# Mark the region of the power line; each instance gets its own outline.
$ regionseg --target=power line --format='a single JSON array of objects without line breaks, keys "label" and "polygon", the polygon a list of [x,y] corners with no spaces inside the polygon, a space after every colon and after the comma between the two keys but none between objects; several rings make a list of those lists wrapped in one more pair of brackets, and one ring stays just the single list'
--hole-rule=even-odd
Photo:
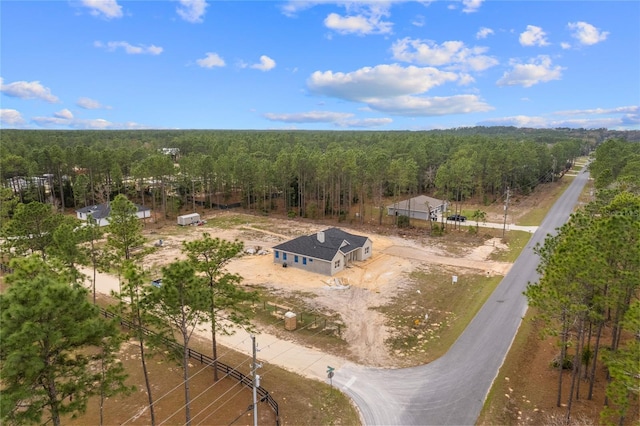
[{"label": "power line", "polygon": [[[192,420],[197,417],[208,409],[212,405],[217,402],[221,398],[218,398],[205,407],[198,413],[194,416],[192,416]],[[268,361],[269,363],[273,364],[272,361],[287,352],[293,349],[293,347],[290,347],[277,354]],[[212,415],[218,410],[224,406],[228,401],[227,401],[208,414],[202,421],[199,425]],[[282,342],[278,341],[274,341],[274,342],[264,347],[263,349],[267,349]],[[278,366],[274,365],[267,370],[262,376],[263,377]],[[311,323],[306,326],[299,328],[294,332],[299,332],[312,325],[314,325]],[[319,330],[319,331],[308,337],[312,338],[318,335],[325,330]],[[318,361],[318,360],[311,363],[306,367],[301,371],[305,370]],[[234,396],[241,392],[244,389],[240,389]],[[323,353],[323,357],[325,356]]]},{"label": "power line", "polygon": [[[161,397],[155,398],[153,403],[154,405],[169,395],[174,391],[180,387],[184,385],[185,381],[183,380],[171,389],[163,394]],[[218,361],[247,340],[248,339],[244,339],[234,347],[230,348],[224,353],[215,360]],[[135,419],[139,414],[136,414],[121,424],[124,425]],[[202,369],[190,378],[190,379],[205,371],[210,371],[206,368],[202,368]],[[204,363],[205,367],[210,367],[214,364],[208,362]],[[226,373],[222,378],[226,377],[230,374]],[[145,411],[150,407],[146,406],[143,412]],[[171,418],[175,413],[168,417]],[[237,366],[244,364],[243,362]],[[236,370],[235,366],[233,369]],[[215,385],[217,382],[213,384]]]}]

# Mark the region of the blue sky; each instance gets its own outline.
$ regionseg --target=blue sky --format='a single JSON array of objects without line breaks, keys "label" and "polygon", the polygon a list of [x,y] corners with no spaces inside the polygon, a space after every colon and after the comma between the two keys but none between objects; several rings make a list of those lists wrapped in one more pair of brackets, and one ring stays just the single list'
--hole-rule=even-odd
[{"label": "blue sky", "polygon": [[112,0],[0,1],[1,47],[0,54],[1,128],[56,129],[274,129],[331,130],[418,130],[497,125],[543,128],[562,127],[640,129],[640,1],[501,1],[485,0],[441,1],[206,1],[202,0],[130,1]]}]

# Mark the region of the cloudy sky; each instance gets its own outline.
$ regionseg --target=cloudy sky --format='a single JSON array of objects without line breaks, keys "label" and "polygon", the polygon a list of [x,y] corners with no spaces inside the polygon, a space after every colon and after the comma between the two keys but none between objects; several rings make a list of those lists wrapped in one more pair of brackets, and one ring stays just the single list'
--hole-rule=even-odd
[{"label": "cloudy sky", "polygon": [[497,125],[543,128],[566,127],[640,129],[640,1],[496,1],[492,0],[432,1],[241,1],[169,0],[159,1],[84,0],[6,1],[1,3],[0,97],[2,128],[57,129],[239,129],[408,130]]}]

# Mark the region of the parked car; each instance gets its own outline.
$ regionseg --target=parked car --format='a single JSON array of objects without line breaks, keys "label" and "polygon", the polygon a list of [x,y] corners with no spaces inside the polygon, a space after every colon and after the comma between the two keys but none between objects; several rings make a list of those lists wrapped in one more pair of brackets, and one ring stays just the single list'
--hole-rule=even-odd
[{"label": "parked car", "polygon": [[160,288],[162,285],[162,280],[161,278],[159,279],[154,280],[150,283],[155,287]]},{"label": "parked car", "polygon": [[447,220],[452,221],[466,222],[467,217],[459,214],[455,214],[447,217]]}]

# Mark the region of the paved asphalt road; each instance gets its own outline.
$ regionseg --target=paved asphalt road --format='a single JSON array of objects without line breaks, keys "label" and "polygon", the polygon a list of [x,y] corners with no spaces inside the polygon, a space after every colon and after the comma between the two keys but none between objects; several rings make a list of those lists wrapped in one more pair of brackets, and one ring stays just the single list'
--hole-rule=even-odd
[{"label": "paved asphalt road", "polygon": [[526,298],[522,294],[528,282],[537,281],[536,267],[538,263],[538,257],[532,250],[536,243],[543,242],[548,233],[552,233],[568,219],[588,178],[587,171],[578,174],[574,181],[554,205],[514,265],[463,333],[444,356],[429,364],[417,367],[393,370],[368,368],[348,363],[334,373],[333,384],[349,395],[357,405],[366,425],[475,425],[487,395],[509,349],[527,308]]}]

